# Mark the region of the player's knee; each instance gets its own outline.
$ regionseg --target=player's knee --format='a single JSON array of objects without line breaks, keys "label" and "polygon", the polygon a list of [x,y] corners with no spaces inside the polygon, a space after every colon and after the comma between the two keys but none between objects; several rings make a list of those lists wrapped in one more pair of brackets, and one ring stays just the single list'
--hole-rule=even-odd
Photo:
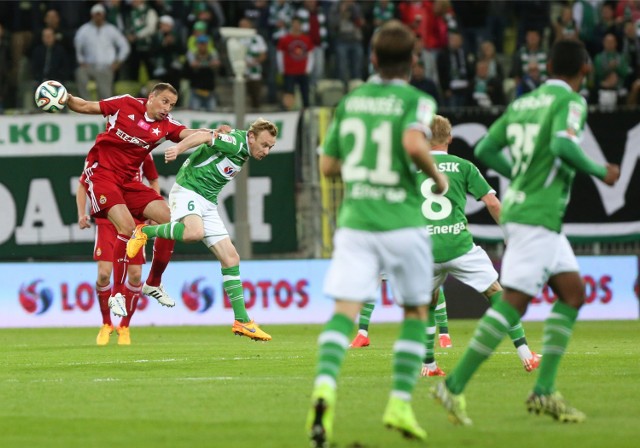
[{"label": "player's knee", "polygon": [[140,285],[141,281],[141,270],[136,269],[134,270],[129,270],[128,273],[128,280],[131,285]]},{"label": "player's knee", "polygon": [[102,285],[108,285],[110,281],[111,273],[112,272],[103,271],[99,271],[98,273],[97,280],[97,284]]}]

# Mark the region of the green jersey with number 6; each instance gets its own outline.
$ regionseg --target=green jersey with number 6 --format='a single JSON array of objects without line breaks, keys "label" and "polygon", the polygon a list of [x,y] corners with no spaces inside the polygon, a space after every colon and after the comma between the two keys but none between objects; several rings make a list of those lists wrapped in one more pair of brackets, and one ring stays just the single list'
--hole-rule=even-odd
[{"label": "green jersey with number 6", "polygon": [[421,192],[423,196],[422,212],[428,221],[427,228],[431,236],[434,262],[443,263],[461,256],[473,249],[473,238],[467,227],[468,223],[465,213],[468,193],[478,200],[487,194],[495,192],[472,162],[443,151],[432,150],[431,154],[434,158],[437,169],[447,175],[449,183],[447,191],[442,195],[433,194],[434,181],[421,173]]},{"label": "green jersey with number 6", "polygon": [[568,84],[559,80],[550,80],[534,91],[513,101],[506,111],[491,127],[488,134],[495,144],[509,147],[512,161],[511,183],[502,201],[501,223],[511,222],[544,227],[560,233],[563,218],[569,198],[575,170],[551,151],[551,140],[555,137],[566,138],[578,143],[583,132],[587,114],[587,106],[585,101],[579,94],[572,91]]},{"label": "green jersey with number 6", "polygon": [[199,194],[208,200],[216,204],[219,193],[226,184],[230,182],[240,170],[249,157],[247,137],[247,130],[234,130],[228,134],[218,134],[211,144],[203,144],[198,147],[183,164],[179,170],[176,179],[176,183],[183,187]]},{"label": "green jersey with number 6", "polygon": [[323,150],[325,155],[341,160],[341,172],[345,192],[338,219],[338,226],[367,231],[385,231],[413,227],[420,227],[426,224],[420,209],[423,198],[419,192],[417,180],[417,169],[405,151],[402,142],[404,130],[415,128],[430,136],[430,125],[436,112],[436,103],[432,98],[402,80],[384,81],[374,78],[350,93],[339,104],[325,140]]}]

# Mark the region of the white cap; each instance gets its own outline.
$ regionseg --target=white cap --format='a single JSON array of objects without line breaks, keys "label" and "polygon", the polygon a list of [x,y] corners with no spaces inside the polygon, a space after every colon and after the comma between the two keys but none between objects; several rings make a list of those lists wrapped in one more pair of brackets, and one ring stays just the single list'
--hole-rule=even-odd
[{"label": "white cap", "polygon": [[171,16],[167,15],[164,15],[159,18],[159,22],[162,24],[165,24],[173,26],[174,24],[174,20]]},{"label": "white cap", "polygon": [[96,4],[90,9],[91,15],[101,13],[101,14],[105,14],[105,9],[103,5],[101,4]]}]

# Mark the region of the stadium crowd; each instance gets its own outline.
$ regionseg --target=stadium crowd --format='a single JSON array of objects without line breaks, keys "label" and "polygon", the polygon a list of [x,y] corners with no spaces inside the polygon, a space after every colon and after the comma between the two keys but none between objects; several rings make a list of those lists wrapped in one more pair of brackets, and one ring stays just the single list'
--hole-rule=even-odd
[{"label": "stadium crowd", "polygon": [[435,97],[441,107],[490,107],[503,104],[539,86],[547,78],[546,65],[548,48],[557,39],[579,39],[587,46],[593,66],[581,92],[590,103],[611,108],[625,104],[637,106],[640,89],[640,0],[509,1],[404,0],[264,0],[242,1],[192,0],[110,0],[100,1],[33,0],[0,2],[0,114],[6,109],[27,109],[23,93],[47,78],[65,82],[82,97],[98,99],[121,93],[146,94],[145,87],[151,82],[164,81],[181,88],[185,98],[179,105],[184,108],[212,111],[220,106],[220,100],[229,97],[220,91],[232,73],[219,27],[232,26],[257,29],[254,37],[246,38],[247,88],[251,108],[258,109],[266,105],[287,109],[325,103],[323,88],[339,89],[338,98],[371,75],[369,40],[378,26],[394,17],[409,25],[419,37],[415,50],[419,62],[413,70],[411,83]]}]

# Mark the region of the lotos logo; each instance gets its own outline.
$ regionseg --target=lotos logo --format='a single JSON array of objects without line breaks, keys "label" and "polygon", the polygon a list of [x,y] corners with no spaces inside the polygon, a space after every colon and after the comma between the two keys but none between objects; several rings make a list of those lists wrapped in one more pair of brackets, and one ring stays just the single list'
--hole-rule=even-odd
[{"label": "lotos logo", "polygon": [[19,300],[22,306],[28,313],[37,315],[45,313],[49,308],[53,301],[53,293],[51,289],[47,288],[42,288],[38,289],[38,284],[43,281],[40,279],[32,281],[28,286],[21,285],[19,293]]},{"label": "lotos logo", "polygon": [[236,173],[233,167],[229,166],[225,166],[223,169],[224,173],[226,176],[231,177],[235,176]]},{"label": "lotos logo", "polygon": [[214,290],[210,287],[205,287],[199,290],[199,284],[205,277],[200,277],[189,284],[185,282],[182,289],[182,299],[186,307],[191,311],[203,313],[209,309],[214,304]]}]

